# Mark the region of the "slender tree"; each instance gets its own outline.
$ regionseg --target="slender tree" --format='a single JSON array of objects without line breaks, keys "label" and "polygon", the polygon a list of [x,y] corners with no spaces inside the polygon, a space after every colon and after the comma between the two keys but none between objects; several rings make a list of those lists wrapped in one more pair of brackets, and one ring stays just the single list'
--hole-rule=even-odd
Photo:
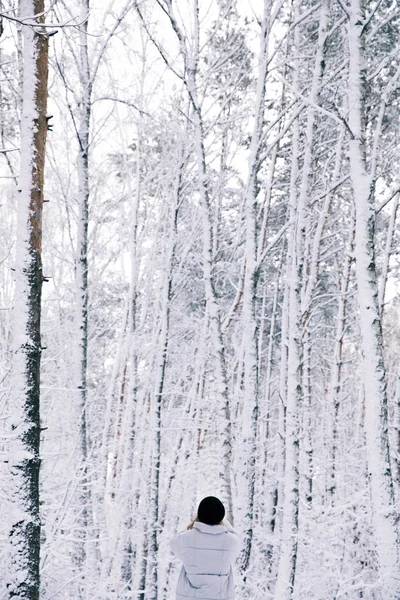
[{"label": "slender tree", "polygon": [[81,516],[78,536],[82,541],[79,545],[77,555],[78,561],[84,579],[89,571],[87,563],[87,546],[85,542],[89,534],[88,528],[91,521],[90,513],[91,509],[91,491],[88,479],[88,445],[89,441],[88,426],[87,379],[88,357],[88,311],[89,301],[88,278],[88,237],[90,188],[89,183],[89,142],[91,115],[91,101],[92,83],[89,63],[88,44],[88,36],[89,0],[81,0],[81,15],[83,22],[81,26],[79,37],[79,61],[80,93],[78,124],[76,133],[79,146],[77,165],[78,165],[78,205],[79,209],[78,222],[78,238],[76,267],[76,304],[78,333],[77,338],[77,351],[76,362],[77,388],[80,398],[79,406],[80,410],[80,434],[82,479],[81,486]]},{"label": "slender tree", "polygon": [[265,0],[263,4],[258,62],[258,69],[254,113],[255,117],[251,138],[245,201],[245,267],[243,293],[243,321],[244,371],[243,426],[243,450],[240,467],[241,484],[245,490],[242,509],[242,527],[244,531],[244,537],[242,553],[240,558],[241,570],[245,575],[250,563],[254,525],[254,503],[256,479],[257,433],[258,426],[259,398],[258,347],[256,312],[256,299],[259,270],[257,263],[258,242],[257,227],[258,174],[261,166],[260,150],[262,136],[265,104],[265,92],[268,64],[269,22],[271,14],[271,1]]}]

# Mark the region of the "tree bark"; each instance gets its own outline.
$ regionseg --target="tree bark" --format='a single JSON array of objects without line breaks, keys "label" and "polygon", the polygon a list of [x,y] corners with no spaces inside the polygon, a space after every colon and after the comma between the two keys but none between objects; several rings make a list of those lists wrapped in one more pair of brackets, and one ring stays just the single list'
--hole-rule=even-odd
[{"label": "tree bark", "polygon": [[8,590],[10,598],[38,600],[40,592],[40,539],[41,531],[39,485],[40,461],[40,407],[41,327],[42,259],[42,217],[45,155],[47,127],[48,36],[39,33],[34,24],[44,22],[44,0],[21,0],[20,18],[26,20],[23,29],[23,59],[24,63],[21,132],[20,192],[18,210],[18,232],[15,274],[16,280],[13,337],[13,370],[10,396],[12,437],[10,458],[12,485],[12,519],[10,535],[11,547],[11,574]]},{"label": "tree bark", "polygon": [[89,449],[87,390],[88,344],[88,239],[89,209],[89,135],[91,115],[91,76],[89,67],[88,44],[87,32],[88,28],[89,0],[81,0],[81,17],[84,22],[80,25],[79,44],[80,48],[79,59],[79,67],[80,89],[79,124],[76,133],[79,147],[77,160],[78,188],[78,233],[75,271],[76,279],[76,299],[77,349],[76,366],[77,388],[79,396],[80,432],[80,462],[81,466],[80,499],[81,504],[80,511],[77,552],[76,559],[82,575],[81,593],[85,595],[85,589],[88,584],[87,579],[91,570],[87,560],[87,546],[86,541],[90,535],[87,528],[92,525],[91,508],[91,492],[87,465]]}]

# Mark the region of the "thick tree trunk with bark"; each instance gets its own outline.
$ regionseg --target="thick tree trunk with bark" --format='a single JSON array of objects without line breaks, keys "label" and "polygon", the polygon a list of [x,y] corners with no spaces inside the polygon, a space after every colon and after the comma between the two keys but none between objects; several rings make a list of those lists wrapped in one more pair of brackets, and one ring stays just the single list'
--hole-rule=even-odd
[{"label": "thick tree trunk with bark", "polygon": [[40,592],[40,542],[41,528],[39,504],[40,442],[40,418],[41,312],[41,297],[43,277],[42,266],[42,217],[45,155],[47,123],[48,37],[37,32],[34,25],[43,21],[44,2],[40,0],[22,0],[20,17],[27,23],[23,28],[23,57],[24,63],[23,86],[23,103],[21,127],[21,153],[17,252],[15,274],[16,281],[13,340],[13,370],[10,399],[12,437],[10,458],[12,483],[11,546],[11,576],[8,588],[10,598],[38,600]]}]

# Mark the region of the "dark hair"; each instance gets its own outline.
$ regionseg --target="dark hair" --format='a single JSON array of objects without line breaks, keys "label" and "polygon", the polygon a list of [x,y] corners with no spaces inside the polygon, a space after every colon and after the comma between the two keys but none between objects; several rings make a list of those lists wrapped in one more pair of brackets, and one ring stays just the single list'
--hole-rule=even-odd
[{"label": "dark hair", "polygon": [[223,519],[225,515],[225,509],[221,501],[217,498],[213,496],[208,496],[203,499],[200,503],[198,509],[197,517],[198,521],[202,522],[209,525],[215,525],[220,523]]}]

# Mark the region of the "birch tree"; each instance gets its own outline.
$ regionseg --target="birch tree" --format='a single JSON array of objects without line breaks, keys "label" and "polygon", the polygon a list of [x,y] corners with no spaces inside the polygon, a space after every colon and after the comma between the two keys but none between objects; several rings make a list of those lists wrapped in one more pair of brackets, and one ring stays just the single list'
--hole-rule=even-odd
[{"label": "birch tree", "polygon": [[89,0],[83,0],[81,4],[81,16],[83,21],[79,36],[79,73],[81,90],[79,120],[76,133],[79,146],[78,159],[78,188],[79,204],[77,258],[76,265],[76,300],[78,335],[76,372],[77,376],[76,386],[80,397],[80,432],[81,454],[81,496],[82,508],[79,537],[83,540],[78,549],[78,563],[85,579],[94,565],[89,567],[87,563],[87,546],[85,542],[89,534],[91,495],[87,472],[88,468],[88,429],[87,416],[88,412],[87,399],[88,330],[88,235],[89,213],[89,136],[91,116],[91,94],[92,86],[90,73],[88,47],[88,34]]},{"label": "birch tree", "polygon": [[383,597],[393,599],[400,596],[400,583],[397,576],[399,561],[399,535],[397,521],[395,514],[393,484],[389,448],[386,379],[382,343],[382,334],[375,266],[374,243],[374,173],[369,173],[366,161],[366,136],[365,105],[366,101],[365,72],[365,37],[364,25],[366,18],[364,5],[358,0],[352,0],[349,10],[348,38],[349,48],[349,111],[348,122],[351,133],[349,144],[350,169],[356,214],[355,242],[356,274],[360,315],[360,325],[365,405],[365,422],[367,461],[371,492],[374,532],[376,542],[381,592]]},{"label": "birch tree", "polygon": [[269,22],[271,15],[271,3],[265,0],[261,22],[260,45],[258,61],[258,72],[254,112],[254,122],[249,152],[245,204],[245,269],[243,289],[243,326],[244,365],[243,430],[243,451],[240,469],[241,483],[244,489],[241,526],[244,532],[243,550],[240,558],[241,568],[244,575],[249,567],[252,547],[254,510],[254,499],[256,480],[255,468],[257,451],[257,438],[259,403],[259,383],[257,341],[257,329],[255,307],[258,274],[257,263],[258,242],[257,237],[257,207],[258,185],[257,178],[260,167],[260,148],[264,113],[265,91],[268,64]]}]

